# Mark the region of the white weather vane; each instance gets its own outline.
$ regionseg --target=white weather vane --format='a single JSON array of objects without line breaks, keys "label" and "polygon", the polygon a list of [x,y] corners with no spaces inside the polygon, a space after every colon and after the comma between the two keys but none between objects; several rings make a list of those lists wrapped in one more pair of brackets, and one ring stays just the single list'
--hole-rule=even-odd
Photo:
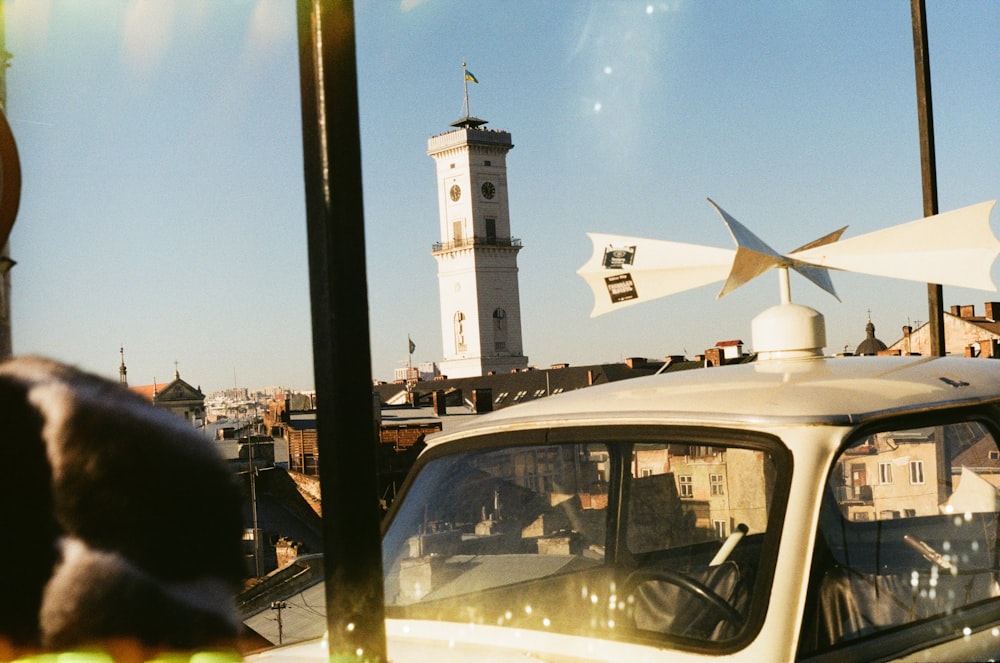
[{"label": "white weather vane", "polygon": [[997,290],[989,272],[1000,250],[1000,243],[990,229],[990,213],[996,201],[989,201],[842,240],[846,226],[784,255],[776,251],[709,199],[725,222],[737,246],[736,250],[618,235],[587,233],[594,245],[594,255],[576,272],[590,285],[596,301],[591,316],[720,281],[726,281],[716,297],[723,296],[773,268],[779,269],[782,303],[790,303],[789,267],[837,298],[828,269],[983,290]]}]

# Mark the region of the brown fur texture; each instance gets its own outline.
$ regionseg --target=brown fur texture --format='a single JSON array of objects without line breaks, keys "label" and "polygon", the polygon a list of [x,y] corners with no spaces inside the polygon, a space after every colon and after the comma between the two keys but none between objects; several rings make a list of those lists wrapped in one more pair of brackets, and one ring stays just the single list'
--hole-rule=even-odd
[{"label": "brown fur texture", "polygon": [[39,644],[46,648],[72,648],[117,639],[134,639],[148,646],[186,650],[229,642],[238,632],[231,597],[243,575],[241,544],[242,520],[239,491],[213,446],[180,417],[159,408],[115,383],[50,360],[28,357],[0,362],[0,406],[4,414],[4,441],[8,477],[0,485],[0,568],[7,569],[0,579],[0,636],[24,647]]}]

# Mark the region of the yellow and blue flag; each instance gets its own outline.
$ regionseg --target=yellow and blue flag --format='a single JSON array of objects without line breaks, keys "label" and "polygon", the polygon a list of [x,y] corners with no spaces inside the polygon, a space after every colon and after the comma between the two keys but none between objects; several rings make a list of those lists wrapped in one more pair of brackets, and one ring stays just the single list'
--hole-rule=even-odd
[{"label": "yellow and blue flag", "polygon": [[473,82],[478,84],[479,82],[477,78],[475,76],[471,71],[466,70],[465,73],[465,80]]}]

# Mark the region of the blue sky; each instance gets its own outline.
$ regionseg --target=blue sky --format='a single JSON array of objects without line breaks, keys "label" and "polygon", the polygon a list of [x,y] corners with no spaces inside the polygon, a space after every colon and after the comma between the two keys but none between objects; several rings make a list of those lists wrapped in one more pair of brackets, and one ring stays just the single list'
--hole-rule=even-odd
[{"label": "blue sky", "polygon": [[[373,375],[386,380],[407,358],[407,335],[416,343],[415,361],[441,359],[436,266],[429,249],[439,239],[433,160],[425,154],[427,140],[463,114],[462,59],[481,82],[470,86],[471,112],[514,137],[508,160],[512,231],[525,245],[519,256],[524,348],[534,366],[699,353],[719,340],[750,337],[750,318],[778,300],[776,278],[768,275],[717,301],[717,284],[591,320],[591,292],[574,271],[591,256],[586,231],[611,232],[731,248],[731,237],[706,201],[710,197],[778,250],[787,251],[846,224],[847,238],[923,216],[909,2],[521,2],[493,2],[360,0],[356,6]],[[294,1],[7,0],[8,114],[20,150],[24,180],[20,213],[11,240],[15,353],[44,353],[114,378],[123,343],[132,385],[168,380],[177,360],[182,377],[208,391],[234,385],[308,387],[312,385]],[[1000,2],[927,3],[941,211],[1000,196]],[[840,302],[793,275],[792,299],[824,312],[830,352],[862,341],[869,310],[881,339],[895,342],[904,324],[927,320],[926,287],[921,284],[835,272]],[[1000,299],[1000,294],[945,288],[945,306]]]}]

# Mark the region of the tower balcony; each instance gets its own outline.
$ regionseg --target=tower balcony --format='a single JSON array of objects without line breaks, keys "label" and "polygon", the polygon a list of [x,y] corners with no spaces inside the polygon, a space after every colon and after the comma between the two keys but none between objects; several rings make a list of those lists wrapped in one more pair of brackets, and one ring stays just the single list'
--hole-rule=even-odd
[{"label": "tower balcony", "polygon": [[433,244],[432,249],[432,254],[441,253],[459,249],[470,248],[488,247],[493,248],[507,248],[515,250],[520,250],[522,246],[520,239],[511,237],[484,237],[476,236],[471,238],[465,238],[448,242],[438,242]]}]

